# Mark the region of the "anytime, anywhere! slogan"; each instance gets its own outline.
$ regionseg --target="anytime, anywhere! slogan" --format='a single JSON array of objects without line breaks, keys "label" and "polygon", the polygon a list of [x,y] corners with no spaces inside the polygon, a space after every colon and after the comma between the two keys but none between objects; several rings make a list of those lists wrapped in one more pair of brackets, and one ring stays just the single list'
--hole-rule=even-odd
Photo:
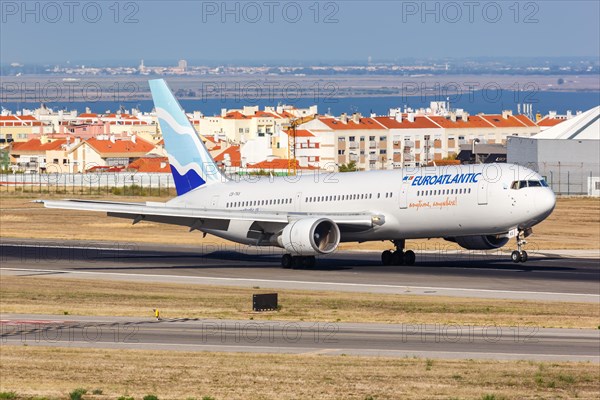
[{"label": "anytime, anywhere! slogan", "polygon": [[417,208],[417,210],[424,208],[437,208],[441,209],[445,207],[452,207],[457,206],[458,201],[456,197],[453,200],[448,197],[443,201],[425,201],[419,200],[418,202],[409,204],[409,208]]}]

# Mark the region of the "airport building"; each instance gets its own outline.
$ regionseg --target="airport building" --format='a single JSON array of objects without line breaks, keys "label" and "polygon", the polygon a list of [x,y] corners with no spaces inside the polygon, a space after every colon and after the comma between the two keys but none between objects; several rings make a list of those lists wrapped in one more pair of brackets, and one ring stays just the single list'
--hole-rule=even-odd
[{"label": "airport building", "polygon": [[535,170],[545,177],[549,184],[557,194],[570,195],[587,195],[600,196],[600,106],[560,122],[531,138],[521,137],[509,137],[507,148],[507,162],[519,164]]}]

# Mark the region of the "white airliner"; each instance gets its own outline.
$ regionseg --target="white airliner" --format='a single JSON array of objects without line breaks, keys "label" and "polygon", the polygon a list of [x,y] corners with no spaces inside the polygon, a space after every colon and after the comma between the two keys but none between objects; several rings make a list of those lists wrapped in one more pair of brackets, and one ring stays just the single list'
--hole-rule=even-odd
[{"label": "white airliner", "polygon": [[165,203],[125,203],[79,200],[43,201],[46,207],[53,208],[107,212],[109,216],[130,219],[135,223],[149,221],[183,226],[242,244],[258,246],[276,246],[286,250],[281,260],[282,267],[312,267],[315,263],[315,256],[329,254],[335,251],[341,242],[392,241],[396,251],[385,250],[380,257],[385,265],[411,265],[415,263],[415,252],[404,249],[406,239],[443,238],[471,250],[497,249],[507,244],[510,238],[516,238],[517,248],[511,255],[513,262],[525,262],[528,254],[521,248],[533,227],[550,215],[555,205],[555,195],[540,175],[526,168],[508,164],[467,165],[346,173],[308,175],[289,177],[251,177],[233,180],[222,174],[164,80],[151,80],[150,86],[178,195]]}]

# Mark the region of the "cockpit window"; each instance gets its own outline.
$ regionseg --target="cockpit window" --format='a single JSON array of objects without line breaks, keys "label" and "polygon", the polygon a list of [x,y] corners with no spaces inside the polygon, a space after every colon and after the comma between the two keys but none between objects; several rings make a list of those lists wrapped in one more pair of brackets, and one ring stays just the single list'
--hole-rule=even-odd
[{"label": "cockpit window", "polygon": [[544,181],[546,180],[522,180],[520,181],[513,181],[511,185],[511,189],[516,190],[517,190],[528,187],[548,187],[548,184]]}]

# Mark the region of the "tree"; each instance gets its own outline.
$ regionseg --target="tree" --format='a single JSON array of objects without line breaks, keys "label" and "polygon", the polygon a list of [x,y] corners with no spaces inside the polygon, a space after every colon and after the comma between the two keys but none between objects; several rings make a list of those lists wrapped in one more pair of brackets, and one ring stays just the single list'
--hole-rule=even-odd
[{"label": "tree", "polygon": [[357,166],[356,168],[356,163],[355,161],[351,161],[347,164],[341,164],[339,167],[339,172],[353,172],[358,170]]}]

